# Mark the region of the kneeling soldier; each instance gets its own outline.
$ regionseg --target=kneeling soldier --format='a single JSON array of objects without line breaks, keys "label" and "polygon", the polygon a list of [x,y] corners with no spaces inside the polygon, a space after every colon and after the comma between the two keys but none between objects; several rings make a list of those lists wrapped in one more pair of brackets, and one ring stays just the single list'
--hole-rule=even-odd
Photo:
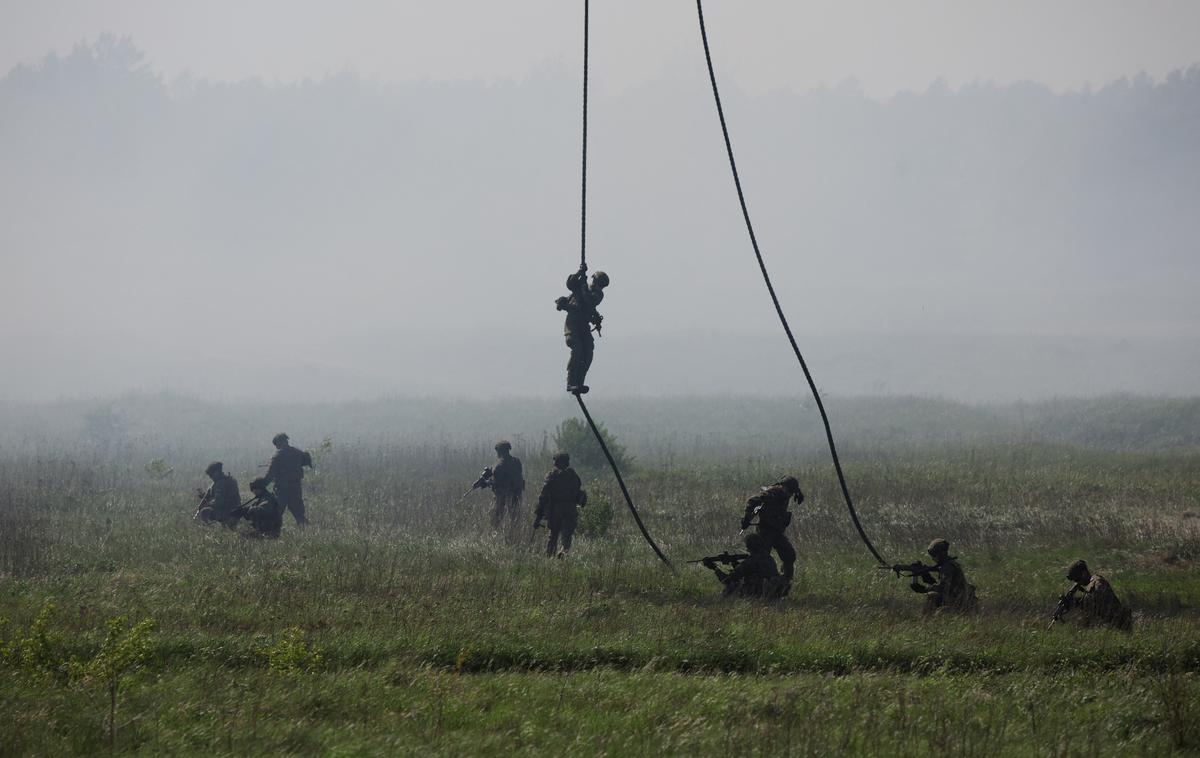
[{"label": "kneeling soldier", "polygon": [[215,461],[206,466],[205,472],[213,482],[210,488],[202,494],[195,516],[199,520],[204,523],[219,522],[229,527],[235,527],[239,517],[233,514],[240,507],[240,495],[237,480],[223,472],[223,463]]},{"label": "kneeling soldier", "polygon": [[961,612],[974,611],[977,601],[974,585],[969,583],[956,557],[949,556],[949,542],[940,538],[932,541],[926,551],[934,560],[935,566],[926,566],[919,562],[909,565],[898,565],[891,567],[898,575],[902,573],[913,578],[910,586],[913,591],[926,595],[924,614],[930,616],[942,610]]},{"label": "kneeling soldier", "polygon": [[251,536],[275,538],[280,536],[284,507],[275,496],[268,490],[268,481],[264,478],[259,478],[252,481],[249,486],[254,498],[251,502],[239,509],[239,515],[249,521],[254,531]]},{"label": "kneeling soldier", "polygon": [[1085,627],[1100,625],[1108,625],[1125,632],[1132,632],[1132,615],[1130,609],[1121,603],[1108,581],[1101,575],[1091,573],[1085,561],[1077,560],[1068,568],[1067,578],[1076,584],[1060,600],[1059,605],[1054,614],[1053,621],[1058,621],[1071,609],[1079,609],[1078,621],[1079,625]]},{"label": "kneeling soldier", "polygon": [[570,466],[569,453],[559,452],[553,458],[554,468],[547,474],[538,501],[534,529],[540,527],[544,518],[548,522],[549,534],[546,550],[547,557],[555,556],[561,538],[561,548],[557,553],[557,558],[564,558],[571,547],[578,518],[577,508],[586,505],[587,496],[579,476]]},{"label": "kneeling soldier", "polygon": [[715,565],[709,566],[724,585],[723,594],[760,598],[779,598],[787,593],[788,583],[780,573],[770,553],[770,546],[766,539],[760,534],[753,533],[746,536],[744,543],[750,555],[737,564],[728,574]]}]

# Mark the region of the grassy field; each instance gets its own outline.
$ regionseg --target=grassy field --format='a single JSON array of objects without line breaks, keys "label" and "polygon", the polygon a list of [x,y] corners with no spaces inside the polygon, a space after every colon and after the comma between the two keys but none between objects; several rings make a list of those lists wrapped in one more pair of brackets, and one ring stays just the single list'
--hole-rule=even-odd
[{"label": "grassy field", "polygon": [[[486,530],[488,498],[480,493],[454,503],[485,462],[487,446],[329,445],[307,483],[312,527],[300,532],[288,521],[279,541],[260,541],[191,522],[190,488],[201,484],[205,451],[177,446],[164,468],[135,447],[15,448],[0,454],[0,717],[0,754],[132,752],[183,754],[323,753],[634,754],[1156,755],[1200,750],[1200,461],[1194,453],[1118,453],[1027,441],[935,452],[915,450],[856,456],[847,469],[865,525],[889,560],[916,560],[931,537],[948,537],[982,598],[978,616],[921,621],[919,597],[888,572],[877,571],[853,531],[826,461],[814,455],[789,464],[810,495],[790,529],[801,555],[792,597],[773,605],[723,599],[711,574],[681,561],[733,547],[744,497],[784,472],[780,461],[754,457],[639,465],[629,479],[648,526],[676,562],[677,574],[660,566],[638,536],[606,472],[586,471],[595,515],[612,506],[611,529],[594,516],[569,561],[545,561],[528,527],[529,513],[503,535]],[[1078,556],[1107,576],[1136,613],[1134,634],[1046,625],[1068,562]],[[547,466],[539,448],[523,452],[531,484]],[[230,464],[243,486],[255,471]]]}]

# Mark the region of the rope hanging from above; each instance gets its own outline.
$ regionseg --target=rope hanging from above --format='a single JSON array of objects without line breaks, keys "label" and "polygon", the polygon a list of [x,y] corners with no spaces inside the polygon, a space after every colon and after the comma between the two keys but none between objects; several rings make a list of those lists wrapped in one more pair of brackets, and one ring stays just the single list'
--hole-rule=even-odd
[{"label": "rope hanging from above", "polygon": [[821,417],[829,449],[842,494],[854,525],[861,539],[871,553],[881,565],[888,565],[871,541],[862,526],[852,500],[838,454],[828,415],[817,387],[780,304],[761,253],[743,192],[716,80],[703,13],[702,0],[696,0],[697,11],[707,68],[737,194],[746,228],[764,281],[778,316],[810,389]]}]

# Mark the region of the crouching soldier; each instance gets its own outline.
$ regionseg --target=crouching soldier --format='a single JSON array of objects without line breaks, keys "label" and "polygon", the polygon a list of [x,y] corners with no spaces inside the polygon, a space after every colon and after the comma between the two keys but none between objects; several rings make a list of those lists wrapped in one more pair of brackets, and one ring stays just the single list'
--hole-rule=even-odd
[{"label": "crouching soldier", "polygon": [[254,499],[247,504],[239,508],[238,515],[246,520],[251,524],[253,531],[250,536],[273,538],[279,538],[281,530],[284,508],[277,498],[269,491],[267,480],[263,478],[259,478],[252,481],[249,486]]},{"label": "crouching soldier", "polygon": [[712,569],[724,586],[723,594],[745,597],[773,599],[785,596],[790,585],[780,573],[770,553],[770,545],[762,535],[753,533],[746,536],[744,543],[750,555],[742,560],[728,573],[722,571],[718,565],[705,565]]},{"label": "crouching soldier", "polygon": [[204,523],[218,522],[232,528],[237,524],[239,518],[235,513],[240,505],[240,494],[237,481],[231,476],[223,472],[223,463],[215,461],[206,466],[205,473],[213,482],[207,491],[196,490],[201,498],[194,517]]},{"label": "crouching soldier", "polygon": [[1130,609],[1121,603],[1108,581],[1102,576],[1091,573],[1085,561],[1077,560],[1068,567],[1067,578],[1075,584],[1061,599],[1051,622],[1060,620],[1067,611],[1074,609],[1078,610],[1077,620],[1079,625],[1085,627],[1107,625],[1126,632],[1132,632],[1132,615]]},{"label": "crouching soldier", "polygon": [[[580,478],[570,465],[569,453],[559,452],[553,458],[554,467],[546,476],[538,501],[534,529],[540,528],[543,520],[548,522],[549,534],[546,550],[547,557],[553,557],[564,558],[571,548],[578,518],[577,507],[585,506],[587,498]],[[557,548],[561,539],[561,549]]]},{"label": "crouching soldier", "polygon": [[891,567],[896,573],[912,577],[911,588],[914,592],[927,595],[923,614],[927,617],[941,611],[968,612],[977,609],[975,586],[969,583],[956,557],[949,556],[949,542],[940,538],[932,541],[926,551],[934,561],[934,566],[926,566],[919,562],[908,565],[898,565]]}]

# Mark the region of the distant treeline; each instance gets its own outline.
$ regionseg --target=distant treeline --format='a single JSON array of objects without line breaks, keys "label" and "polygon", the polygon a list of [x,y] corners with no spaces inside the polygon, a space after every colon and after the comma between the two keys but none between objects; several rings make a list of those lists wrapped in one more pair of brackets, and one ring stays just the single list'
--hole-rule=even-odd
[{"label": "distant treeline", "polygon": [[[76,401],[34,406],[0,406],[0,454],[63,453],[100,449],[131,454],[131,462],[160,455],[269,457],[271,435],[284,430],[302,447],[317,447],[328,438],[335,447],[420,448],[436,455],[437,449],[477,449],[480,457],[489,456],[496,438],[511,438],[522,455],[543,455],[552,450],[556,427],[579,412],[569,400],[512,399],[492,402],[406,398],[313,405],[209,402],[168,394],[144,394],[103,401]],[[1200,399],[1160,399],[1130,395],[1081,400],[1072,399],[984,406],[917,397],[834,397],[827,400],[837,438],[849,458],[886,454],[967,454],[971,448],[1071,446],[1107,451],[1193,454],[1200,451]],[[594,399],[590,407],[638,460],[653,465],[702,460],[771,460],[824,455],[824,435],[812,403],[785,398],[709,397]]]}]

